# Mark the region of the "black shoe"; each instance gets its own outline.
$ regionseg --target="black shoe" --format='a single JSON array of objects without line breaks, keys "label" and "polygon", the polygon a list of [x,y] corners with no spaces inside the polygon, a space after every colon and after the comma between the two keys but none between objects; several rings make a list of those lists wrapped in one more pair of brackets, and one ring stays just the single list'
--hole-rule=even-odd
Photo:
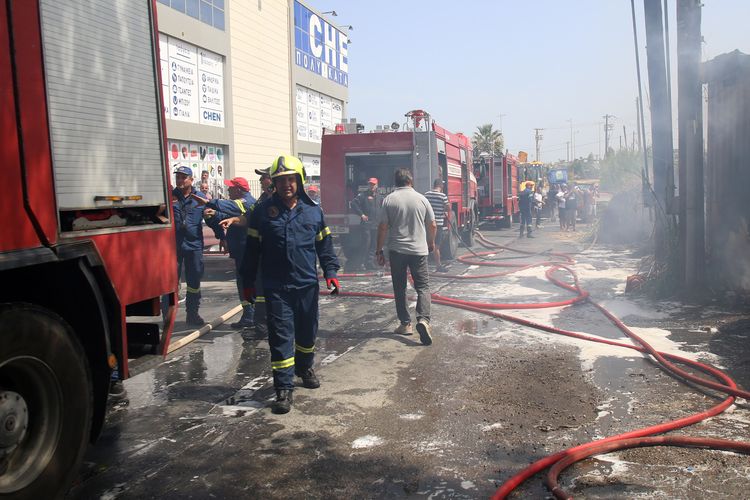
[{"label": "black shoe", "polygon": [[194,313],[188,313],[186,317],[186,324],[193,326],[202,326],[206,323],[200,315],[196,312]]},{"label": "black shoe", "polygon": [[287,390],[281,389],[283,390],[276,390],[277,395],[276,399],[273,403],[271,409],[272,413],[277,414],[285,414],[290,411],[293,400],[293,391]]},{"label": "black shoe", "polygon": [[110,380],[109,394],[113,396],[119,396],[125,393],[125,389],[122,380]]},{"label": "black shoe", "polygon": [[312,367],[304,370],[295,372],[295,375],[301,378],[303,383],[303,387],[310,389],[315,389],[320,387],[320,383]]},{"label": "black shoe", "polygon": [[238,321],[230,324],[231,328],[237,328],[235,329],[246,328],[252,328],[255,324],[256,323],[252,320],[241,319]]},{"label": "black shoe", "polygon": [[535,237],[530,234],[529,235],[528,233],[527,238],[533,238]]}]

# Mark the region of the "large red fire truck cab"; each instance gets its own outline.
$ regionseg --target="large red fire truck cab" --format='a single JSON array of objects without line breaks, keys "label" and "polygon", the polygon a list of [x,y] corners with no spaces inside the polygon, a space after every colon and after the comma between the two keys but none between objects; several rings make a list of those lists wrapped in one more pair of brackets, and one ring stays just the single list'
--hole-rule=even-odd
[{"label": "large red fire truck cab", "polygon": [[165,354],[174,322],[177,283],[174,233],[169,206],[170,194],[166,162],[155,8],[153,1],[90,0],[84,4],[74,0],[3,0],[0,7],[0,150],[4,184],[0,204],[5,224],[0,243],[0,371],[0,498],[40,499],[60,497],[78,471],[87,443],[98,435],[104,421],[111,373],[117,367],[122,378],[132,374],[147,358],[158,359]]},{"label": "large red fire truck cab", "polygon": [[473,233],[477,220],[476,206],[477,192],[476,178],[471,170],[471,143],[463,134],[454,134],[433,122],[429,114],[419,109],[406,114],[407,122],[402,131],[381,131],[362,133],[342,127],[336,127],[336,133],[324,135],[322,139],[321,162],[321,199],[328,223],[347,255],[359,251],[359,219],[350,209],[350,203],[359,192],[367,189],[369,178],[376,177],[379,181],[379,192],[385,196],[394,189],[394,172],[401,167],[410,169],[414,178],[414,188],[422,193],[431,189],[435,179],[443,180],[443,191],[448,197],[450,208],[449,218],[451,226],[441,250],[444,258],[451,259],[456,255],[460,238],[470,247],[473,243]]}]

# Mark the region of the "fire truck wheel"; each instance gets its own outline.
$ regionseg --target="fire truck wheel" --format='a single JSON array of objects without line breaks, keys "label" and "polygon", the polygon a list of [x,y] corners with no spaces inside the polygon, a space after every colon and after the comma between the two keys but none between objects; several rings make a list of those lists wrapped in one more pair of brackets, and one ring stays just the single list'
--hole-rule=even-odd
[{"label": "fire truck wheel", "polygon": [[470,220],[465,227],[462,237],[464,244],[468,247],[474,247],[474,232],[476,225],[476,220],[474,215],[472,211]]},{"label": "fire truck wheel", "polygon": [[[459,238],[457,234],[457,230],[451,221],[446,237],[443,240],[440,251],[442,260],[451,260],[455,259],[458,251],[459,242]],[[454,212],[454,221],[458,219]]]},{"label": "fire truck wheel", "polygon": [[78,470],[89,440],[93,404],[91,378],[84,351],[71,329],[62,318],[48,310],[28,304],[7,304],[0,307],[0,498],[28,499],[55,498],[62,496]]}]

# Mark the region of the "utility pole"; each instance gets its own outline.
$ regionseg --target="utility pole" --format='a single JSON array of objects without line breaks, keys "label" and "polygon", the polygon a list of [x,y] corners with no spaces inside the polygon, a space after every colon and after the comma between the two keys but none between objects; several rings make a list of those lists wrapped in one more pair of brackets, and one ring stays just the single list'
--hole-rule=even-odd
[{"label": "utility pole", "polygon": [[536,152],[536,156],[535,160],[540,162],[540,143],[543,138],[542,134],[540,133],[545,129],[541,128],[535,128],[535,136]]},{"label": "utility pole", "polygon": [[568,119],[570,120],[566,120],[570,123],[570,138],[571,152],[570,161],[574,161],[575,152],[573,128],[573,119]]},{"label": "utility pole", "polygon": [[622,128],[623,130],[623,135],[625,147],[626,151],[628,149],[628,145],[627,147],[628,141],[627,137],[626,128],[624,124]]},{"label": "utility pole", "polygon": [[636,96],[635,101],[637,114],[636,129],[638,130],[637,139],[638,151],[641,151],[642,146],[641,141],[641,129],[640,125],[641,121],[641,117],[640,112],[641,112],[640,99]]},{"label": "utility pole", "polygon": [[671,116],[671,104],[669,100],[669,94],[666,65],[663,14],[660,0],[644,0],[644,10],[646,30],[647,62],[651,109],[651,122],[653,157],[653,186],[655,201],[655,259],[657,266],[668,265],[668,250],[667,221],[668,205],[674,194],[668,192],[669,176],[674,161]]},{"label": "utility pole", "polygon": [[570,141],[566,141],[566,150],[567,152],[566,161],[570,161],[570,148],[571,144]]},{"label": "utility pole", "polygon": [[702,89],[700,74],[701,44],[701,0],[678,0],[676,4],[678,60],[678,98],[679,196],[680,244],[682,257],[684,284],[688,290],[698,289],[705,280],[705,250],[703,144]]},{"label": "utility pole", "polygon": [[609,156],[609,142],[610,134],[609,136],[610,131],[614,128],[614,125],[610,124],[609,121],[610,118],[615,118],[615,116],[607,114],[602,117],[605,119],[604,132],[605,130],[605,157]]}]

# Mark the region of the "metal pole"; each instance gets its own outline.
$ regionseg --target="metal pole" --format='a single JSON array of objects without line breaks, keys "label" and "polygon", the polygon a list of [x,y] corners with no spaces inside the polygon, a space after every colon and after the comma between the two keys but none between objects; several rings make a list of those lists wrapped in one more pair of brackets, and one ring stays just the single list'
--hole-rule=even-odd
[{"label": "metal pole", "polygon": [[648,157],[643,104],[643,96],[641,79],[640,62],[639,50],[637,32],[635,8],[634,3],[635,0],[631,0],[631,7],[634,42],[637,74],[638,92],[638,105],[640,121],[639,138],[639,145],[643,153],[644,165],[643,163],[642,178],[645,186],[650,185],[648,166]]},{"label": "metal pole", "polygon": [[646,38],[648,77],[651,105],[651,125],[654,175],[653,188],[656,205],[654,238],[655,242],[655,260],[658,265],[667,265],[669,256],[667,225],[668,203],[671,197],[669,191],[669,173],[673,166],[672,125],[670,120],[671,116],[666,68],[662,9],[659,0],[644,0],[644,10],[646,29]]},{"label": "metal pole", "polygon": [[676,12],[677,16],[678,58],[678,83],[679,161],[680,223],[681,248],[684,248],[683,270],[684,282],[688,290],[697,290],[705,280],[705,233],[704,212],[703,149],[702,83],[700,78],[701,38],[701,0],[678,0]]},{"label": "metal pole", "polygon": [[574,146],[573,125],[573,120],[569,118],[570,128],[570,143],[572,147],[571,152],[572,154],[570,158],[571,162],[574,158],[574,154],[575,155],[574,150]]}]

